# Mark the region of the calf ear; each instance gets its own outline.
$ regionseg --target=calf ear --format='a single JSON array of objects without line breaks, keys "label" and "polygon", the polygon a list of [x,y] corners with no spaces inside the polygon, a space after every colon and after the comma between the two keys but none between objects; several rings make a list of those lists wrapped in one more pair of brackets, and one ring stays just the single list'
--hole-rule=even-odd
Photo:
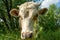
[{"label": "calf ear", "polygon": [[48,9],[46,8],[42,8],[44,9],[39,10],[39,14],[45,14],[46,13]]},{"label": "calf ear", "polygon": [[10,15],[15,17],[19,17],[18,16],[19,11],[17,9],[13,9],[10,11]]}]

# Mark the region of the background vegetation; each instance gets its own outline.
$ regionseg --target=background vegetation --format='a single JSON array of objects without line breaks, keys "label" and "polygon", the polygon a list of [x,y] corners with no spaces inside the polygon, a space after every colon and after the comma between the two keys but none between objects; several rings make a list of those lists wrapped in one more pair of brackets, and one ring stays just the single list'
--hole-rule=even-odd
[{"label": "background vegetation", "polygon": [[[20,40],[20,28],[18,24],[20,24],[18,22],[18,18],[12,17],[10,16],[9,11],[13,8],[18,8],[16,6],[21,4],[27,1],[31,1],[29,0],[0,0],[0,40]],[[53,3],[49,8],[47,13],[43,15],[40,15],[38,18],[37,24],[38,28],[38,32],[33,40],[60,40],[60,8],[57,8]]]}]

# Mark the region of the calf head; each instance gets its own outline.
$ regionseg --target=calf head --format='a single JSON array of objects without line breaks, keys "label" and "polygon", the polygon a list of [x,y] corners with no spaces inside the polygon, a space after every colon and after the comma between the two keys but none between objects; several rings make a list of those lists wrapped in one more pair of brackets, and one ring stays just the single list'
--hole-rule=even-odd
[{"label": "calf head", "polygon": [[20,8],[18,9],[12,9],[10,12],[11,15],[17,17],[18,15],[19,19],[19,24],[20,24],[22,29],[21,32],[21,38],[23,39],[32,37],[33,31],[34,20],[36,20],[38,15],[38,14],[42,14],[46,12],[47,10],[47,8],[42,8],[44,9],[39,10],[39,8],[38,8],[40,4],[33,2],[27,2],[23,4],[22,4],[16,7]]}]

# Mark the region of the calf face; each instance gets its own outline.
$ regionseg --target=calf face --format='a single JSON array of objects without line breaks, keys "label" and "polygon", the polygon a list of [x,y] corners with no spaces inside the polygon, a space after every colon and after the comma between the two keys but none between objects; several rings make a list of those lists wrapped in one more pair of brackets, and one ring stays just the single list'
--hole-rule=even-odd
[{"label": "calf face", "polygon": [[19,11],[18,9],[12,9],[10,12],[10,14],[13,16],[17,16],[15,17],[19,16],[19,24],[20,24],[22,29],[21,32],[21,38],[23,39],[32,37],[33,31],[34,20],[36,20],[38,15],[38,14],[42,14],[46,12],[47,10],[48,9],[44,8],[40,10],[38,8],[40,4],[33,2],[27,2],[23,4],[17,7],[19,7]]}]

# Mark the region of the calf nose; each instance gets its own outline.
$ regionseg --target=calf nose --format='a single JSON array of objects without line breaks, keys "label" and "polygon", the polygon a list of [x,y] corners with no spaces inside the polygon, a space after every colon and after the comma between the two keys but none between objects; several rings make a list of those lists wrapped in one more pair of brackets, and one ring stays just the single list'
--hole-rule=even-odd
[{"label": "calf nose", "polygon": [[31,33],[30,33],[26,32],[28,33],[23,33],[22,36],[24,38],[31,38],[33,34]]}]

